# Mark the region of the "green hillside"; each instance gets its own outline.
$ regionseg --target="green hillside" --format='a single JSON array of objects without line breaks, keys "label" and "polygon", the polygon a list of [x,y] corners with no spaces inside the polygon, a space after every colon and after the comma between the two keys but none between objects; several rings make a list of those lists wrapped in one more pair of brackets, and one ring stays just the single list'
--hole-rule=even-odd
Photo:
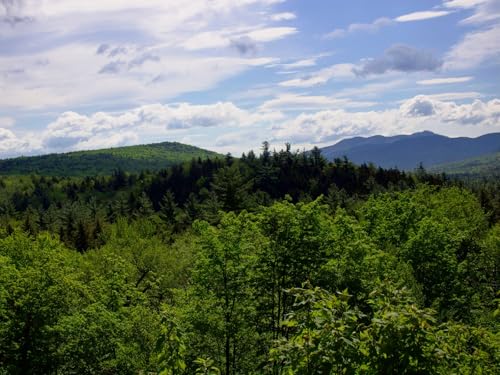
[{"label": "green hillside", "polygon": [[218,153],[175,142],[165,142],[156,144],[131,146],[97,150],[72,152],[63,154],[53,154],[38,156],[13,158],[13,159],[0,160],[0,175],[13,175],[36,174],[50,176],[74,176],[97,175],[108,175],[118,168],[128,172],[137,172],[143,170],[158,170],[179,163],[189,161],[194,158],[216,157]]},{"label": "green hillside", "polygon": [[430,171],[435,172],[443,172],[449,175],[461,178],[500,178],[500,152],[494,153],[479,157],[467,159],[463,161],[452,163],[438,165],[430,168]]}]

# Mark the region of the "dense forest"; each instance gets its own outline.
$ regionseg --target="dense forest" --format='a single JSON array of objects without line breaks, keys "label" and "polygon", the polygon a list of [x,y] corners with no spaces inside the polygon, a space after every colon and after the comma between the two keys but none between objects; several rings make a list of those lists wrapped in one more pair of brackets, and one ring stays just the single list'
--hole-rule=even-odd
[{"label": "dense forest", "polygon": [[433,166],[428,169],[432,172],[444,172],[448,175],[463,179],[475,179],[487,177],[500,179],[500,152],[489,154],[479,157],[468,159],[458,162]]},{"label": "dense forest", "polygon": [[158,170],[182,162],[187,162],[194,158],[219,157],[217,153],[177,142],[163,142],[154,144],[119,147],[104,149],[80,151],[58,154],[51,154],[36,156],[22,157],[0,160],[0,175],[20,175],[34,173],[46,176],[74,176],[109,175],[115,170],[124,170],[130,172],[139,172],[143,170]]},{"label": "dense forest", "polygon": [[345,158],[327,162],[317,148],[309,152],[293,152],[288,144],[283,151],[271,151],[265,141],[259,156],[251,151],[238,159],[229,156],[209,159],[199,158],[161,170],[130,173],[119,169],[107,176],[64,177],[35,175],[4,176],[0,178],[0,374],[445,374],[500,374],[500,181],[495,179],[464,182],[426,172],[422,167],[410,172],[354,164]]}]

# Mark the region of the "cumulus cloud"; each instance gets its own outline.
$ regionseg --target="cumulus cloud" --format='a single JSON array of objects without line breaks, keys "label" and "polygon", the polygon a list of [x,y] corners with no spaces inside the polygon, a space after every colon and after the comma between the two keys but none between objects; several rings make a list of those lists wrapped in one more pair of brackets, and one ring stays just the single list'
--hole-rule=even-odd
[{"label": "cumulus cloud", "polygon": [[274,132],[274,141],[287,141],[295,143],[317,143],[332,142],[342,138],[376,133],[382,123],[388,124],[386,120],[390,118],[383,112],[348,112],[344,110],[327,110],[314,113],[307,113],[301,114],[294,119],[279,127],[275,127]]},{"label": "cumulus cloud", "polygon": [[450,101],[442,101],[432,97],[420,95],[404,101],[399,108],[381,111],[367,111],[349,112],[342,109],[321,111],[314,113],[304,113],[281,125],[273,127],[274,141],[291,141],[295,143],[306,143],[310,144],[331,143],[347,137],[372,135],[376,134],[391,135],[426,130],[463,135],[467,133],[478,133],[500,131],[500,99],[495,99],[488,101],[474,100],[470,103],[460,104]]},{"label": "cumulus cloud", "polygon": [[99,112],[88,116],[73,112],[66,112],[62,114],[54,121],[48,125],[42,136],[42,148],[46,151],[66,151],[118,146],[135,143],[146,135],[167,136],[173,132],[186,129],[211,127],[238,128],[252,125],[258,123],[272,122],[281,118],[280,113],[251,113],[240,108],[229,102],[220,102],[212,105],[195,105],[184,103],[173,105],[156,104],[143,106],[121,113],[111,113]]},{"label": "cumulus cloud", "polygon": [[7,157],[12,156],[14,152],[18,155],[25,153],[30,151],[31,147],[29,139],[22,139],[17,137],[11,130],[0,127],[0,157]]},{"label": "cumulus cloud", "polygon": [[355,70],[356,74],[363,76],[373,74],[382,74],[391,71],[409,72],[426,71],[436,71],[443,65],[442,61],[429,52],[417,49],[416,48],[404,45],[394,45],[385,51],[383,56],[365,60],[360,67]]},{"label": "cumulus cloud", "polygon": [[[71,112],[65,112],[47,126],[43,133],[36,135],[16,135],[12,129],[0,128],[0,157],[34,153],[60,152],[118,146],[170,139],[181,139],[187,135],[194,136],[197,129],[212,128],[216,135],[202,144],[206,148],[215,148],[225,152],[238,150],[242,151],[254,146],[259,133],[255,129],[260,129],[274,142],[291,142],[304,145],[332,143],[346,137],[377,134],[388,135],[430,130],[451,135],[466,135],[500,131],[500,99],[485,101],[477,99],[461,104],[452,101],[453,93],[449,93],[449,98],[423,94],[403,101],[398,108],[383,110],[368,110],[356,107],[356,103],[348,100],[321,96],[283,95],[267,102],[262,108],[252,112],[239,108],[229,101],[206,105],[194,105],[186,103],[166,105],[158,104],[141,106],[131,110],[117,113],[99,112],[88,115]],[[307,110],[317,112],[305,112],[298,115],[289,112],[287,117],[282,112],[288,105],[308,107]]]},{"label": "cumulus cloud", "polygon": [[424,117],[433,115],[436,113],[435,106],[435,102],[431,99],[425,96],[418,96],[405,102],[400,108],[403,115],[407,117]]}]

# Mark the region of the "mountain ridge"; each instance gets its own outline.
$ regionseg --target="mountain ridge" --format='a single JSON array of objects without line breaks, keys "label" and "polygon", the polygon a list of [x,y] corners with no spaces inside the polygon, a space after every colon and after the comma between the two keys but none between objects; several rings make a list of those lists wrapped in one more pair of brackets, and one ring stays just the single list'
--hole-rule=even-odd
[{"label": "mountain ridge", "polygon": [[388,137],[379,135],[370,137],[357,137],[343,140],[334,145],[321,148],[322,154],[329,160],[345,156],[355,163],[372,163],[385,168],[395,167],[406,170],[414,169],[421,163],[427,168],[436,165],[456,162],[500,151],[500,133],[490,133],[475,138],[461,137],[453,138],[427,131],[406,135],[399,135]]}]

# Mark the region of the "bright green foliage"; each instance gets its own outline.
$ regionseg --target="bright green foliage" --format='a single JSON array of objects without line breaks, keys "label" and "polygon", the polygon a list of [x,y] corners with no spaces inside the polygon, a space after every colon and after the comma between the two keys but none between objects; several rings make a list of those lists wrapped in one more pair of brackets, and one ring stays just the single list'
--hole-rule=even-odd
[{"label": "bright green foliage", "polygon": [[196,370],[195,374],[200,375],[219,375],[221,374],[220,370],[216,367],[214,365],[214,361],[211,359],[199,358],[194,361],[194,363],[198,366]]},{"label": "bright green foliage", "polygon": [[0,241],[0,319],[0,366],[10,373],[31,374],[56,372],[85,374],[114,373],[135,373],[141,369],[154,368],[156,360],[153,355],[155,342],[160,328],[160,316],[147,305],[144,292],[131,282],[134,270],[122,257],[103,253],[98,260],[99,267],[81,256],[62,247],[59,242],[47,236],[41,236],[34,241],[22,235],[17,234]]},{"label": "bright green foliage", "polygon": [[[211,349],[204,349],[212,351],[218,347],[217,358],[223,358],[219,367],[224,367],[226,374],[233,373],[235,368],[244,369],[250,364],[252,353],[256,350],[254,339],[251,334],[250,322],[254,319],[255,310],[251,302],[254,291],[251,284],[251,272],[255,259],[254,255],[257,249],[263,245],[263,240],[257,230],[256,225],[249,220],[247,214],[243,213],[238,216],[232,213],[223,215],[221,222],[217,228],[211,227],[205,222],[195,222],[195,228],[200,237],[200,249],[194,273],[195,288],[192,295],[196,302],[196,310],[191,314],[192,324],[196,327],[202,327],[201,338],[205,341],[203,336],[209,338],[209,342],[215,346]],[[194,345],[203,347],[207,342],[195,342]],[[244,352],[248,361],[240,360]],[[204,315],[209,312],[209,316]]]},{"label": "bright green foliage", "polygon": [[260,309],[266,311],[265,320],[261,323],[272,328],[273,339],[281,336],[284,332],[281,326],[281,322],[290,311],[293,301],[285,290],[301,284],[305,280],[316,278],[319,269],[326,260],[327,250],[332,243],[330,231],[331,219],[326,215],[325,208],[321,203],[321,199],[307,204],[294,205],[287,201],[276,203],[262,212],[258,217],[259,228],[263,235],[268,239],[267,246],[259,249],[258,255],[259,259],[256,272]]},{"label": "bright green foliage", "polygon": [[184,360],[186,349],[186,347],[184,343],[180,332],[178,323],[166,312],[162,319],[160,336],[156,344],[156,351],[158,352],[159,368],[160,366],[159,375],[175,375],[182,374],[186,368],[186,364]]},{"label": "bright green foliage", "polygon": [[362,369],[367,373],[376,374],[429,374],[436,373],[442,359],[439,354],[442,350],[437,343],[436,333],[437,325],[434,311],[420,308],[405,289],[393,289],[390,284],[381,284],[370,296],[368,302],[373,312],[370,323],[362,332],[360,349],[364,356]]},{"label": "bright green foliage", "polygon": [[359,310],[351,308],[348,303],[349,297],[347,291],[335,295],[318,288],[313,288],[307,283],[304,288],[294,288],[288,291],[295,298],[294,311],[287,315],[287,319],[282,324],[289,329],[292,334],[290,339],[283,338],[277,341],[271,352],[271,358],[270,372],[281,374],[313,374],[354,373],[359,368],[361,354],[359,350],[363,315]]},{"label": "bright green foliage", "polygon": [[458,324],[438,325],[434,310],[419,308],[404,289],[394,289],[389,283],[380,283],[378,289],[372,292],[368,301],[371,308],[370,313],[365,314],[349,304],[350,297],[347,292],[332,294],[319,288],[313,288],[307,284],[302,288],[295,288],[289,291],[295,297],[294,312],[290,313],[283,324],[291,329],[292,334],[290,338],[276,341],[275,346],[271,351],[270,373],[287,374],[444,374],[454,373],[465,374],[475,373],[494,374],[499,368],[498,336],[487,331]]},{"label": "bright green foliage", "polygon": [[371,165],[355,166],[346,159],[327,164],[316,149],[310,153],[293,153],[289,145],[281,152],[270,152],[266,143],[260,158],[251,152],[239,159],[196,160],[158,172],[127,173],[118,169],[109,177],[62,178],[37,176],[9,177],[0,179],[0,374],[274,374],[499,374],[499,298],[500,241],[498,184],[461,186],[421,170],[411,174],[375,168]]}]

